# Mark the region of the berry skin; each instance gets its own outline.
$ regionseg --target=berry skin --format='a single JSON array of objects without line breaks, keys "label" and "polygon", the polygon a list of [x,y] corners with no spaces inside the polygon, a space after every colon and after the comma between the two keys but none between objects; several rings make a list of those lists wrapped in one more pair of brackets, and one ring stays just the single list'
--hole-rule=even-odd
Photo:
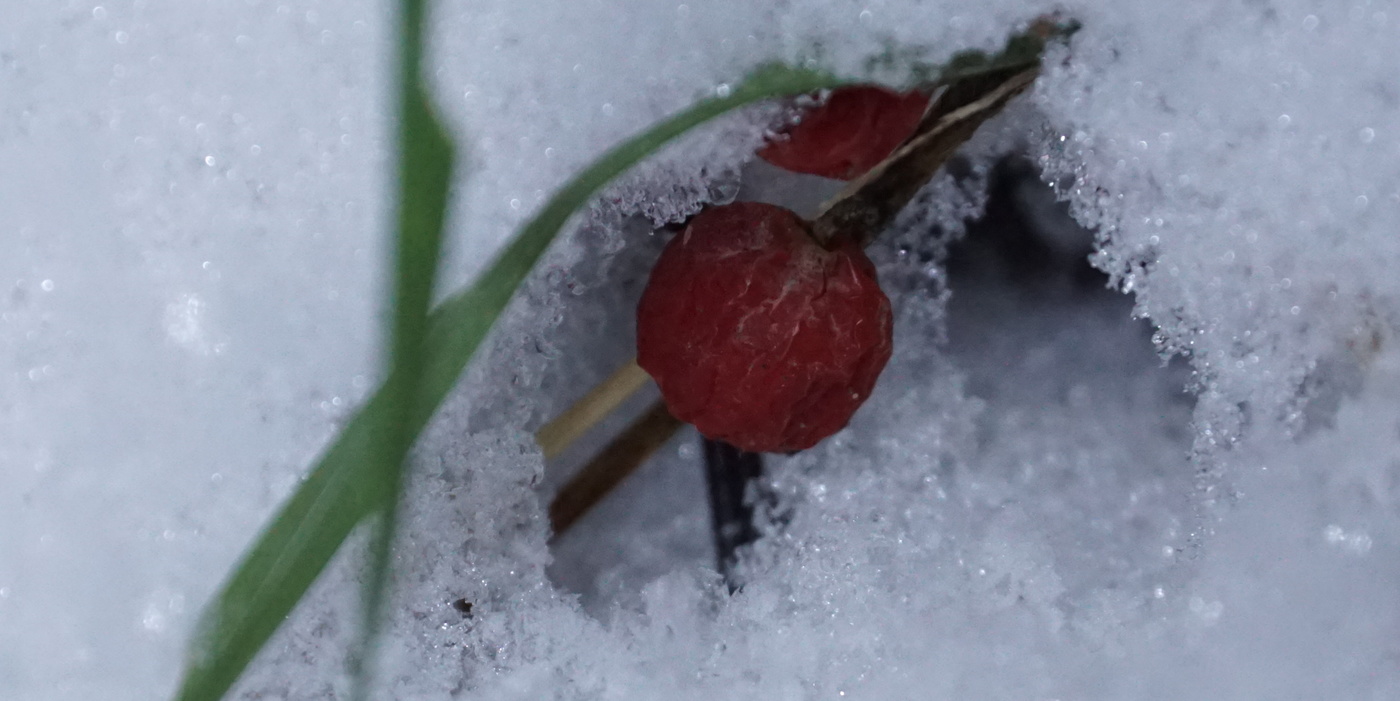
[{"label": "berry skin", "polygon": [[888,157],[916,128],[929,102],[928,96],[917,91],[902,94],[874,86],[853,86],[835,89],[826,102],[808,111],[800,122],[786,132],[786,136],[771,141],[756,154],[771,164],[791,171],[844,180],[858,177]]},{"label": "berry skin", "polygon": [[892,352],[892,315],[889,301],[878,285],[875,268],[858,244],[849,240],[824,249],[810,236],[808,224],[789,210],[772,205],[748,202],[709,208],[693,218],[666,246],[651,274],[637,311],[638,363],[657,381],[669,410],[681,420],[694,424],[704,435],[752,452],[789,452],[808,448],[844,427],[869,394]]}]

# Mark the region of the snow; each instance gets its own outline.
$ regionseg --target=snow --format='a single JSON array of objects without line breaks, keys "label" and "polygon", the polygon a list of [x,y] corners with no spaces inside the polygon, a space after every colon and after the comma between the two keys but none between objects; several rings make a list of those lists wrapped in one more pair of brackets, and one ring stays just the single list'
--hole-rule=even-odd
[{"label": "snow", "polygon": [[[1053,51],[1035,89],[977,135],[955,175],[942,175],[871,252],[896,307],[896,357],[850,428],[807,453],[768,461],[782,513],[745,562],[745,588],[731,597],[713,574],[694,434],[686,433],[552,547],[543,507],[579,454],[545,466],[527,434],[631,354],[630,307],[665,236],[652,227],[738,194],[812,207],[814,185],[744,164],[780,108],[748,109],[689,137],[608,190],[553,251],[418,447],[384,659],[382,698],[706,698],[1381,699],[1398,697],[1400,352],[1395,346],[1400,192],[1400,60],[1390,4],[1078,2],[1056,7],[1084,25],[1067,49]],[[55,3],[17,1],[0,29],[0,625],[0,699],[161,698],[173,690],[194,618],[239,552],[377,380],[389,132],[386,118],[392,13],[387,3]],[[555,187],[610,145],[773,58],[899,82],[913,58],[935,64],[964,48],[991,49],[1046,8],[1020,1],[573,2],[442,2],[435,6],[431,79],[465,154],[451,224],[450,286],[467,282]],[[238,688],[241,698],[333,699],[344,689],[344,648],[353,626],[357,552],[348,548]],[[988,251],[1010,249],[1038,240],[1056,264],[1040,271]],[[1054,274],[1089,252],[1115,291]],[[1046,185],[1006,177],[992,164],[1020,152]],[[1095,243],[1048,201],[1052,186]]]}]

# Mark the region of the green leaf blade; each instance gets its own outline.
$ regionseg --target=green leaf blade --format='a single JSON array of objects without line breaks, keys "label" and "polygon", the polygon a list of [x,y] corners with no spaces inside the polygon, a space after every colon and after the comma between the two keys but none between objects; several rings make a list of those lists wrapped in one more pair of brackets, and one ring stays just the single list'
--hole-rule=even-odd
[{"label": "green leaf blade", "polygon": [[[305,480],[262,533],[207,608],[191,647],[184,678],[176,697],[180,701],[215,701],[224,695],[318,577],[355,526],[397,499],[397,473],[386,477],[382,465],[399,464],[385,445],[407,444],[422,431],[533,266],[568,219],[608,182],[686,131],[717,116],[759,100],[840,86],[843,81],[819,72],[773,65],[759,69],[726,96],[709,98],[612,149],[559,190],[470,287],[446,299],[425,318],[421,333],[398,326],[415,322],[395,317],[395,354],[410,353],[411,337],[419,337],[418,369],[397,367],[342,431]],[[417,134],[437,133],[441,138],[405,139],[404,148],[426,150],[405,156],[405,162],[432,162],[427,151],[445,154],[446,164],[403,173],[404,199],[431,191],[442,204],[435,217],[440,231],[451,167],[450,143],[419,93],[422,112],[405,111],[405,128]],[[432,222],[408,221],[431,208],[404,207],[399,226],[432,228]],[[416,307],[422,289],[399,294],[398,306]],[[420,271],[429,255],[413,252],[415,263],[402,265]],[[405,433],[410,439],[401,442],[393,437]],[[422,379],[412,383],[404,372]]]},{"label": "green leaf blade", "polygon": [[384,432],[388,417],[382,390],[354,417],[315,469],[286,503],[204,613],[192,643],[183,683],[176,697],[183,701],[215,700],[222,697],[318,576],[351,530],[378,500],[365,486],[372,438]]},{"label": "green leaf blade", "polygon": [[424,0],[405,0],[400,111],[399,211],[395,269],[394,322],[389,341],[393,381],[385,385],[392,415],[386,426],[391,430],[375,447],[380,450],[373,463],[384,500],[379,506],[380,518],[371,538],[367,576],[364,581],[360,640],[351,653],[352,700],[366,699],[374,676],[375,653],[387,597],[390,553],[398,526],[398,511],[404,485],[404,462],[422,426],[414,426],[414,405],[423,377],[429,311],[439,266],[455,153],[453,143],[432,109],[431,100],[422,81],[420,63]]}]

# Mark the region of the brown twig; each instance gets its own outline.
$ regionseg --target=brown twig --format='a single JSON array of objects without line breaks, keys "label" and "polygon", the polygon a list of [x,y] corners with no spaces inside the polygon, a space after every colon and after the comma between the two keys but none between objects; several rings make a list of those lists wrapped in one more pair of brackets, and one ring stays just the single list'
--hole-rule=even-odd
[{"label": "brown twig", "polygon": [[867,246],[892,220],[982,123],[999,112],[1009,100],[1032,84],[1040,69],[1036,67],[1009,74],[988,74],[951,86],[937,97],[913,136],[890,156],[861,177],[852,181],[820,210],[812,228],[817,241],[826,243],[840,236],[850,236]]},{"label": "brown twig", "polygon": [[732,593],[741,586],[734,569],[738,561],[738,550],[758,539],[759,531],[754,522],[755,502],[765,502],[771,507],[775,501],[774,495],[760,486],[764,468],[762,454],[743,451],[722,441],[704,438],[702,442],[706,480],[709,492],[712,527],[717,569]]},{"label": "brown twig", "polygon": [[[1033,83],[1039,68],[1017,68],[980,74],[947,87],[930,106],[913,135],[887,159],[851,183],[821,209],[812,228],[819,241],[826,242],[837,236],[853,236],[864,246],[870,243],[984,121],[999,113],[1008,101]],[[556,538],[648,458],[683,425],[658,401],[571,478],[550,504],[550,517]],[[646,384],[647,374],[632,361],[536,434],[546,457],[552,457]]]},{"label": "brown twig", "polygon": [[572,477],[551,502],[549,512],[553,533],[556,538],[570,527],[574,522],[642,464],[663,445],[682,427],[683,423],[671,415],[663,402],[657,401]]}]

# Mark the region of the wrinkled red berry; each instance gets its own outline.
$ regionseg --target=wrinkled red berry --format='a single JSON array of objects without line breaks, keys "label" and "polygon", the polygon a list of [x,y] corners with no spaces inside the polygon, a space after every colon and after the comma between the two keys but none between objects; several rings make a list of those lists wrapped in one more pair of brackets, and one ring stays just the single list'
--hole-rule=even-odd
[{"label": "wrinkled red berry", "polygon": [[878,285],[875,268],[857,243],[845,240],[826,250],[811,237],[807,223],[789,210],[772,205],[747,202],[711,208],[694,217],[668,244],[656,264],[638,307],[638,362],[657,381],[667,406],[677,418],[695,425],[704,435],[752,452],[788,452],[807,448],[844,427],[870,393],[892,350],[892,316],[889,301]]},{"label": "wrinkled red berry", "polygon": [[928,104],[928,96],[917,91],[902,94],[874,86],[854,86],[835,89],[826,102],[809,110],[799,123],[758,151],[759,157],[786,170],[845,180],[856,178],[889,156],[916,128]]}]

